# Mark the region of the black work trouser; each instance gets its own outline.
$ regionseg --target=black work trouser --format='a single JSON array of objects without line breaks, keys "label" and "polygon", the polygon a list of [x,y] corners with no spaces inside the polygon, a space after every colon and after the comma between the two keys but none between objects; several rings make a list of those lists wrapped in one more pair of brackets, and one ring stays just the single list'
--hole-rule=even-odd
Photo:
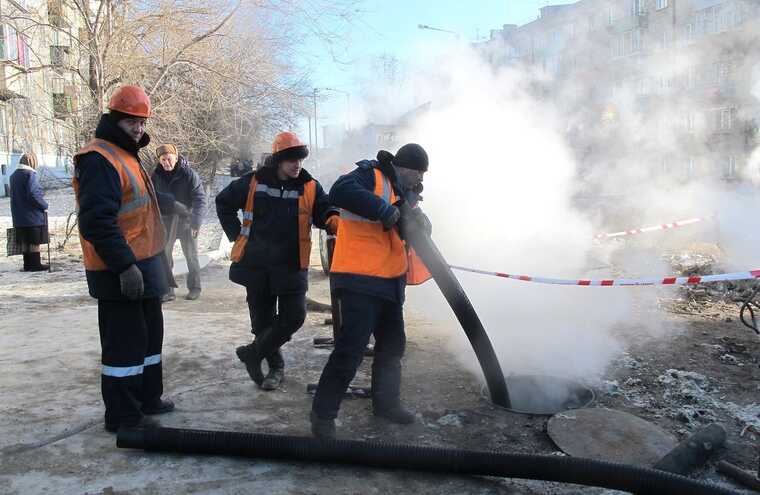
[{"label": "black work trouser", "polygon": [[[284,343],[288,341],[292,335],[302,327],[306,317],[306,297],[305,293],[277,295],[267,292],[257,291],[251,288],[247,288],[247,300],[251,322],[252,334],[258,335],[271,328],[277,337],[277,341]],[[266,357],[269,367],[281,369],[285,366],[278,348],[271,351]]]},{"label": "black work trouser", "polygon": [[377,410],[385,410],[400,406],[401,364],[406,342],[403,315],[403,304],[371,296],[343,290],[341,294],[342,329],[335,343],[335,347],[322,373],[314,399],[312,409],[320,419],[336,419],[342,398],[362,362],[365,350],[371,335],[375,337],[374,357],[372,367],[372,387],[373,407]]},{"label": "black work trouser", "polygon": [[133,424],[141,419],[141,404],[157,401],[163,393],[161,356],[163,337],[163,318],[160,297],[134,301],[120,301],[98,300],[98,316],[102,353],[102,365],[101,386],[103,399],[105,406],[105,421],[107,425],[117,427],[122,424]]}]

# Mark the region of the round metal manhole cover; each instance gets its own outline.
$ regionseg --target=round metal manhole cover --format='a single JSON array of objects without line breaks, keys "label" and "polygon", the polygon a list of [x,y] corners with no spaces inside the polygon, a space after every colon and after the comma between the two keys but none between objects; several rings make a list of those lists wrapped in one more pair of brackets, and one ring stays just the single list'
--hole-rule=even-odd
[{"label": "round metal manhole cover", "polygon": [[604,408],[588,408],[564,412],[554,416],[549,420],[547,430],[550,437],[562,451],[572,456],[643,466],[652,466],[673,449],[677,444],[676,438],[652,423],[628,413]]},{"label": "round metal manhole cover", "polygon": [[[574,380],[548,375],[512,375],[505,378],[511,405],[503,409],[522,414],[547,415],[553,415],[559,412],[587,407],[595,400],[595,393],[589,388]],[[485,389],[484,394],[488,395]]]}]

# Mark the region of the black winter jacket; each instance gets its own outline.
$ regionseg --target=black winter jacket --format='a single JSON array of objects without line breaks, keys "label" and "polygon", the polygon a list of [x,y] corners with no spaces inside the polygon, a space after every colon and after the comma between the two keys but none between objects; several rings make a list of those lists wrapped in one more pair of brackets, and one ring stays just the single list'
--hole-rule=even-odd
[{"label": "black winter jacket", "polygon": [[161,165],[157,165],[151,177],[156,191],[167,194],[171,194],[175,200],[181,203],[191,210],[190,227],[197,230],[201,225],[206,212],[206,196],[201,179],[197,172],[193,170],[188,162],[184,157],[180,156],[175,168],[169,172],[165,171]]},{"label": "black winter jacket", "polygon": [[[160,297],[168,291],[167,266],[165,257],[161,254],[138,262],[126,241],[117,223],[118,212],[121,204],[122,189],[118,173],[101,154],[91,152],[77,158],[75,169],[76,176],[79,182],[79,201],[78,222],[80,234],[94,246],[95,250],[109,268],[104,271],[86,271],[90,295],[95,298],[106,300],[118,300],[127,299],[121,294],[119,275],[134,263],[142,272],[145,287],[144,298]],[[139,160],[138,151],[149,143],[150,138],[146,133],[139,144],[127,136],[106,114],[102,116],[95,133],[95,137],[108,141],[132,154]],[[161,211],[172,211],[173,200],[165,195],[158,195]]]},{"label": "black winter jacket", "polygon": [[[254,216],[251,236],[247,242],[244,254],[240,261],[231,265],[230,280],[259,292],[281,294],[305,293],[308,288],[308,273],[300,267],[298,235],[298,199],[277,197],[263,192],[257,192],[254,201]],[[235,242],[242,227],[238,214],[239,210],[244,210],[252,178],[255,173],[258,182],[281,191],[297,191],[302,195],[305,183],[313,179],[303,168],[298,178],[285,181],[278,180],[275,167],[264,167],[255,172],[249,173],[231,183],[216,196],[216,211],[223,229],[229,240]],[[327,196],[321,185],[317,181],[315,202],[312,215],[313,225],[324,230],[327,217],[334,212],[330,208]]]}]

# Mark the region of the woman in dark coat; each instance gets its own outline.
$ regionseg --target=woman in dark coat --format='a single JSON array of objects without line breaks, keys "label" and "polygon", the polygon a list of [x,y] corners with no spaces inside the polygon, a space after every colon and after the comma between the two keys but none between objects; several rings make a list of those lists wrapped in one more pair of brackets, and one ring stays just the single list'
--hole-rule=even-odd
[{"label": "woman in dark coat", "polygon": [[23,254],[23,270],[31,272],[44,271],[48,270],[50,266],[41,264],[40,251],[40,245],[49,243],[46,216],[48,205],[44,198],[43,191],[37,176],[38,159],[34,153],[28,152],[21,157],[17,168],[10,177],[10,200],[13,225],[15,230],[17,243],[21,246]]}]

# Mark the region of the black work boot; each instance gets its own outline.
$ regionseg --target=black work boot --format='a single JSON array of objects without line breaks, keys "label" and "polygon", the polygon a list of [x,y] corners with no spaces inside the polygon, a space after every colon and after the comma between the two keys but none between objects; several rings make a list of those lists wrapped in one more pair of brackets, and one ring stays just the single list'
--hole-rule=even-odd
[{"label": "black work boot", "polygon": [[384,418],[392,422],[400,424],[412,424],[415,420],[415,414],[403,408],[400,401],[401,369],[400,361],[382,362],[377,360],[373,361],[372,380],[373,411],[376,416]]},{"label": "black work boot", "polygon": [[41,256],[39,252],[32,252],[28,254],[29,258],[29,262],[28,267],[24,270],[30,272],[34,272],[49,271],[49,265],[45,265],[41,263]]},{"label": "black work boot", "polygon": [[143,414],[148,415],[158,415],[167,413],[172,412],[175,408],[174,403],[170,400],[165,400],[160,398],[152,402],[143,404],[141,409]]},{"label": "black work boot", "polygon": [[416,417],[414,413],[406,409],[399,404],[389,408],[379,408],[375,405],[373,408],[374,415],[380,417],[397,424],[410,424],[414,423]]},{"label": "black work boot", "polygon": [[261,389],[268,391],[275,390],[279,388],[284,378],[284,359],[280,350],[279,349],[266,358],[269,369],[268,373],[261,385]]},{"label": "black work boot", "polygon": [[31,266],[29,253],[23,253],[23,271],[25,272],[29,271],[29,267]]},{"label": "black work boot", "polygon": [[336,435],[335,420],[331,419],[320,419],[315,412],[311,411],[310,415],[311,427],[311,431],[314,437],[321,440],[330,440],[335,439]]},{"label": "black work boot", "polygon": [[176,298],[174,288],[170,288],[168,292],[161,297],[162,304],[163,303],[167,303],[175,300]]},{"label": "black work boot", "polygon": [[266,329],[257,335],[253,343],[248,346],[243,346],[236,351],[240,360],[244,362],[249,375],[257,385],[262,386],[265,376],[261,368],[261,361],[267,356],[271,355],[283,345],[290,340],[290,336],[277,332],[278,327],[276,317],[273,326]]},{"label": "black work boot", "polygon": [[105,428],[108,432],[113,433],[117,433],[121,429],[133,429],[142,428],[146,429],[153,428],[157,428],[161,426],[156,420],[147,416],[143,416],[136,421],[124,422],[116,424],[110,424],[106,423]]}]

